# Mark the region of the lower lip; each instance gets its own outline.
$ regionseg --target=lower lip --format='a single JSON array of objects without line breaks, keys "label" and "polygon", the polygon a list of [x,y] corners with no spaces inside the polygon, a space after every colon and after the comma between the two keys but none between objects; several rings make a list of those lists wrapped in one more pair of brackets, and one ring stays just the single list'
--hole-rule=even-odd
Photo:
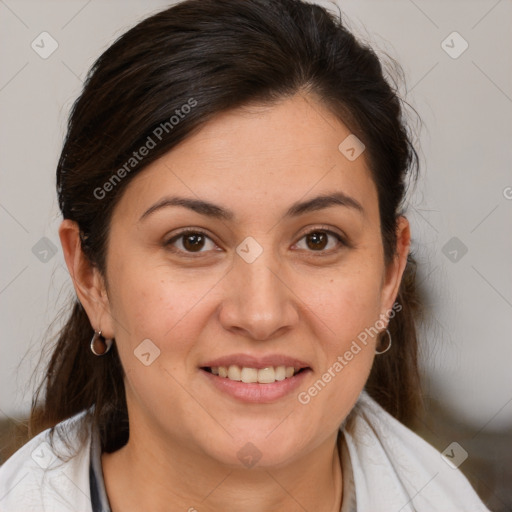
[{"label": "lower lip", "polygon": [[225,377],[220,377],[202,369],[200,370],[217,389],[235,398],[245,402],[256,403],[270,403],[278,400],[291,393],[299,387],[310,371],[309,369],[304,370],[292,377],[283,380],[265,384],[255,383],[244,383],[240,381],[235,381]]}]

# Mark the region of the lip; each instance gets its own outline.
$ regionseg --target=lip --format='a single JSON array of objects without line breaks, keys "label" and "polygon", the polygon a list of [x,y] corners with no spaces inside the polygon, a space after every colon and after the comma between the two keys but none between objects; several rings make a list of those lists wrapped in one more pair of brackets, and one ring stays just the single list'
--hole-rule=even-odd
[{"label": "lip", "polygon": [[[203,369],[204,367],[199,370],[217,390],[245,403],[270,403],[275,402],[289,395],[300,386],[311,371],[310,367],[291,377],[283,380],[265,384],[255,383],[244,383],[240,381],[233,381],[226,377],[220,377],[209,372]],[[267,366],[271,366],[267,362]]]},{"label": "lip", "polygon": [[272,366],[284,366],[293,367],[297,369],[310,368],[308,364],[298,359],[281,354],[270,354],[260,357],[239,353],[221,357],[207,362],[200,365],[201,368],[208,367],[212,367],[236,365],[244,367],[260,369]]}]

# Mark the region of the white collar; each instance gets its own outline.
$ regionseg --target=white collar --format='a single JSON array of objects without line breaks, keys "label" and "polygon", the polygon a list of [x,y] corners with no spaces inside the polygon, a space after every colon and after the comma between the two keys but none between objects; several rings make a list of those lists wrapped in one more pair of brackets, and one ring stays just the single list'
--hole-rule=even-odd
[{"label": "white collar", "polygon": [[[355,492],[356,509],[344,499],[342,510],[357,510],[363,512],[439,512],[454,511],[489,512],[461,472],[448,465],[437,450],[390,415],[363,390],[355,407],[341,427],[343,434],[342,454],[344,467],[351,466]],[[0,511],[5,512],[66,512],[78,510],[82,512],[92,512],[90,494],[90,476],[91,430],[88,422],[84,445],[80,444],[77,434],[82,427],[86,410],[58,424],[53,448],[49,445],[48,430],[40,433],[21,448],[0,468]],[[59,460],[57,453],[77,454],[67,460]],[[68,433],[69,448],[61,435],[60,431]]]},{"label": "white collar", "polygon": [[349,452],[353,473],[358,511],[387,512],[391,511],[410,512],[463,512],[489,512],[477,495],[462,472],[450,466],[436,449],[389,414],[363,390],[344,428],[344,438]]}]

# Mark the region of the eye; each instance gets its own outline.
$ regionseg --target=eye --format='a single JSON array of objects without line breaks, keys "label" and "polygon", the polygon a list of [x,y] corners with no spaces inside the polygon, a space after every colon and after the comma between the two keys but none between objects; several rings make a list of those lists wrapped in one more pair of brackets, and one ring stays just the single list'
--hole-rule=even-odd
[{"label": "eye", "polygon": [[[196,253],[206,252],[216,247],[216,245],[206,233],[198,229],[190,230],[183,231],[166,242],[165,241],[165,246],[170,248],[173,252]],[[212,247],[208,248],[207,244],[208,239],[211,243]],[[202,251],[206,246],[206,250]]]},{"label": "eye", "polygon": [[[296,245],[299,245],[300,241],[305,240],[305,249],[311,252],[324,252],[329,253],[336,252],[337,247],[349,245],[341,235],[331,230],[322,228],[316,228],[307,232]],[[336,240],[332,243],[330,248],[328,248],[329,244],[329,239],[333,239]]]},{"label": "eye", "polygon": [[[207,252],[210,250],[216,250],[217,245],[213,241],[204,231],[197,229],[187,229],[174,236],[163,244],[175,253],[196,254]],[[314,228],[303,235],[297,244],[294,244],[301,249],[305,249],[309,252],[327,253],[328,254],[335,252],[340,246],[344,247],[349,245],[343,236],[331,230],[324,228]],[[301,240],[305,240],[306,247],[299,247]],[[212,244],[208,248],[208,241]],[[331,240],[331,248],[328,247]]]}]

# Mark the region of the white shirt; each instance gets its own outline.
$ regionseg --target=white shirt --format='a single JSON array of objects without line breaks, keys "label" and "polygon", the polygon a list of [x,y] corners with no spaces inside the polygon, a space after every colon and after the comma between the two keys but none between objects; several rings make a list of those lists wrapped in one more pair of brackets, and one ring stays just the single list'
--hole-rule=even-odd
[{"label": "white shirt", "polygon": [[[490,512],[480,500],[463,474],[448,463],[437,450],[391,416],[364,391],[346,421],[340,427],[340,438],[343,484],[343,500],[341,512]],[[83,423],[86,410],[58,424],[53,447],[49,444],[49,429],[40,433],[22,447],[0,467],[0,512],[110,512],[101,469],[101,453],[98,431]],[[84,433],[85,443],[80,443],[77,432]],[[66,433],[70,441],[67,447],[62,433]]]}]

